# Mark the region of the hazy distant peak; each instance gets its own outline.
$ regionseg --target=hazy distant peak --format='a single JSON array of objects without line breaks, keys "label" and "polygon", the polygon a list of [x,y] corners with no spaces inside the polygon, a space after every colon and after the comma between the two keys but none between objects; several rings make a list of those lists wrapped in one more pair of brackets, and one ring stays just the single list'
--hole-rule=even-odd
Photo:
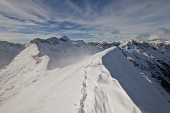
[{"label": "hazy distant peak", "polygon": [[66,36],[62,36],[64,37],[60,38],[60,40],[70,42],[71,40]]}]

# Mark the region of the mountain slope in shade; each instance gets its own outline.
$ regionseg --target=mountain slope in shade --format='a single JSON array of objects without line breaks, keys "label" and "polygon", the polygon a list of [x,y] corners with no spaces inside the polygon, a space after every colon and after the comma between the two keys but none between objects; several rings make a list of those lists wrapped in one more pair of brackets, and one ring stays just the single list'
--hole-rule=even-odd
[{"label": "mountain slope in shade", "polygon": [[86,44],[82,41],[72,41],[66,37],[59,39],[53,37],[47,40],[39,39],[32,40],[20,54],[5,68],[0,71],[0,112],[5,113],[54,113],[125,113],[169,113],[170,109],[169,104],[163,96],[157,91],[153,85],[149,83],[127,59],[122,52],[122,51],[115,47],[110,48],[103,51],[101,49],[89,44]]},{"label": "mountain slope in shade", "polygon": [[120,50],[116,49],[112,51],[107,53],[103,58],[103,63],[108,70],[111,74],[112,77],[118,80],[121,85],[126,92],[133,101],[139,108],[143,113],[168,113],[170,108],[168,107],[170,106],[169,104],[163,96],[157,91],[153,85],[148,82],[139,72],[139,71],[134,68],[134,67],[126,58],[121,52]]},{"label": "mountain slope in shade", "polygon": [[132,62],[134,66],[151,84],[155,86],[162,95],[170,102],[170,48],[169,44],[157,43],[145,43],[147,42],[140,43],[133,40],[126,42],[119,46],[122,52],[127,58],[130,62]]},{"label": "mountain slope in shade", "polygon": [[3,41],[0,41],[0,69],[1,69],[10,63],[13,59],[14,58],[24,49],[24,45],[20,44],[16,44]]}]

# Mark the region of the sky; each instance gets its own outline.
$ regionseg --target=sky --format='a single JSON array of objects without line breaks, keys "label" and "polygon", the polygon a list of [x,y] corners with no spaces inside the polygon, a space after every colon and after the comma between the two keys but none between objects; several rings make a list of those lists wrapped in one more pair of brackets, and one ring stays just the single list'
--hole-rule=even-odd
[{"label": "sky", "polygon": [[132,38],[139,40],[164,39],[170,40],[170,0],[0,0],[0,41],[6,41],[13,42],[26,43],[31,40],[36,38],[40,38],[47,39],[45,38],[55,37],[60,38],[65,35],[73,40],[77,40],[82,39],[86,41],[107,41],[112,40],[117,41],[124,40]]}]

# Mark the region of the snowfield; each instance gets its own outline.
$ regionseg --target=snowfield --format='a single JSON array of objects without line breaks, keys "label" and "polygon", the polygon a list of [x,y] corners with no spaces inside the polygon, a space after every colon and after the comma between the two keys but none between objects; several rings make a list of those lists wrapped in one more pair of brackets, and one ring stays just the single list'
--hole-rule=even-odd
[{"label": "snowfield", "polygon": [[169,113],[170,109],[170,105],[161,93],[150,83],[148,81],[125,56],[119,48],[114,47],[104,50],[93,45],[87,44],[82,41],[72,41],[65,36],[60,39],[54,38],[54,37],[46,40],[40,39],[36,39],[27,44],[25,49],[13,59],[11,63],[4,68],[0,70],[0,113],[142,113]]}]

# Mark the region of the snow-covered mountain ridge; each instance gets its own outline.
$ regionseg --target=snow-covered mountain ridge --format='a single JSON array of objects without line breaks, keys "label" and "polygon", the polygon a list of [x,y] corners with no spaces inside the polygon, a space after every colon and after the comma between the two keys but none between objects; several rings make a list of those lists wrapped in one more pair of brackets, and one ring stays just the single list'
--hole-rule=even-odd
[{"label": "snow-covered mountain ridge", "polygon": [[102,50],[102,49],[89,44],[83,43],[85,42],[81,40],[77,41],[71,41],[67,36],[63,36],[63,37],[59,39],[54,37],[45,40],[41,39],[35,39],[29,42],[27,46],[31,44],[36,44],[36,45],[38,48],[39,54],[38,52],[38,57],[44,56],[44,55],[48,56],[50,60],[48,64],[48,69],[50,69],[61,68],[74,63],[81,60],[86,57],[93,54],[98,52]]},{"label": "snow-covered mountain ridge", "polygon": [[[55,37],[46,40],[40,39],[35,39],[31,41],[27,44],[25,49],[12,60],[11,63],[4,68],[0,70],[0,85],[2,89],[1,92],[1,96],[0,103],[3,103],[7,101],[10,97],[18,92],[22,87],[26,87],[35,82],[43,76],[47,75],[48,71],[49,69],[49,71],[53,69],[59,69],[75,63],[80,61],[89,56],[98,52],[102,50],[102,49],[97,47],[86,44],[82,41],[72,41],[67,38],[65,36],[60,39],[54,38]],[[7,87],[6,89],[2,87]],[[13,78],[17,78],[18,79],[13,79]]]},{"label": "snow-covered mountain ridge", "polygon": [[[88,44],[81,41],[72,41],[65,36],[60,39],[53,37],[49,39],[34,39],[27,44],[24,50],[13,59],[11,63],[4,68],[0,70],[0,112],[17,113],[47,113],[45,112],[54,113],[102,113],[144,113],[168,113],[170,110],[170,105],[168,102],[169,94],[164,91],[164,89],[160,89],[159,83],[157,83],[157,78],[155,82],[149,78],[151,72],[147,70],[143,71],[134,63],[130,63],[133,61],[136,62],[136,58],[135,60],[132,55],[136,55],[136,51],[138,52],[139,58],[147,60],[152,59],[146,52],[140,53],[140,51],[133,48],[144,48],[139,46],[138,47],[134,46],[136,42],[131,41],[126,43],[122,43],[119,47],[114,47],[104,50],[100,47],[100,48],[93,44]],[[165,56],[154,56],[155,59],[161,58],[167,63],[169,55],[167,47]],[[145,66],[141,60],[140,64]]]}]

